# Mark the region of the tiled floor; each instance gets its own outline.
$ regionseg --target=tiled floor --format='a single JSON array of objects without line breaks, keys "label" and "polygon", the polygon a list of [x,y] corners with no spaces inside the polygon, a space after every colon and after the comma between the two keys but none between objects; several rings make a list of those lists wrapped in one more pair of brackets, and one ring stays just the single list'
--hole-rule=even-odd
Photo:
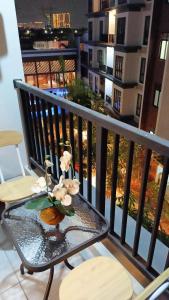
[{"label": "tiled floor", "polygon": [[[34,300],[42,300],[48,279],[49,272],[48,270],[44,272],[31,275],[26,274],[22,276],[19,270],[20,260],[16,252],[10,243],[7,239],[1,227],[0,228],[0,300],[23,300],[27,299]],[[85,250],[71,258],[70,261],[73,265],[77,265],[89,258],[96,256],[103,255],[110,256],[115,259],[111,253],[100,243],[98,243],[93,246],[86,250]],[[65,265],[62,263],[55,267],[55,273],[53,282],[49,298],[49,300],[59,300],[58,292],[59,290],[59,286],[63,278],[69,271]],[[133,284],[134,292],[137,294],[143,289],[141,285],[131,276],[131,279]]]}]

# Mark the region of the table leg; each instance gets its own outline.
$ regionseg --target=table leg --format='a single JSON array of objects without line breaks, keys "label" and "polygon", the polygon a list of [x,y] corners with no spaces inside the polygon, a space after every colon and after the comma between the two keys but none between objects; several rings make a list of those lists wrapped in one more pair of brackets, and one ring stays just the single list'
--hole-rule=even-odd
[{"label": "table leg", "polygon": [[45,293],[43,300],[47,300],[50,292],[51,285],[53,280],[54,270],[54,266],[52,266],[50,270],[50,272],[48,282]]},{"label": "table leg", "polygon": [[67,259],[65,259],[64,262],[67,267],[71,270],[75,268],[69,263]]},{"label": "table leg", "polygon": [[21,263],[20,268],[21,275],[24,275],[24,268],[23,263]]}]

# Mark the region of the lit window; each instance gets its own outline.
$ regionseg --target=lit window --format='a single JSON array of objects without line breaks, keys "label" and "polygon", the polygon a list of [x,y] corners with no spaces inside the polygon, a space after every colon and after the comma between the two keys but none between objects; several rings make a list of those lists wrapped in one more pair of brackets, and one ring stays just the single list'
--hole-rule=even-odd
[{"label": "lit window", "polygon": [[123,65],[123,57],[121,56],[116,55],[115,64],[115,76],[116,78],[121,80],[122,79]]},{"label": "lit window", "polygon": [[169,41],[166,39],[167,40],[163,40],[165,39],[161,40],[160,49],[160,59],[162,59],[166,60],[168,47]]},{"label": "lit window", "polygon": [[154,100],[153,104],[155,107],[159,107],[160,93],[161,92],[160,89],[155,89],[154,98]]},{"label": "lit window", "polygon": [[114,90],[114,101],[113,105],[114,109],[118,111],[119,113],[120,111],[121,97],[121,92],[119,90],[115,89]]},{"label": "lit window", "polygon": [[70,26],[70,13],[61,13],[57,14],[52,14],[53,20],[53,27],[56,28],[69,28]]}]

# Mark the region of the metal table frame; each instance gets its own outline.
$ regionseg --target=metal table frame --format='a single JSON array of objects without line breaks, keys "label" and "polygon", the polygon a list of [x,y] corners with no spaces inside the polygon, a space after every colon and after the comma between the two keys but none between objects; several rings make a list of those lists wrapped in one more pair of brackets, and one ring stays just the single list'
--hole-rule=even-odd
[{"label": "metal table frame", "polygon": [[[4,210],[2,214],[2,224],[4,227],[7,234],[14,245],[19,256],[22,262],[20,266],[20,271],[23,276],[25,267],[28,271],[28,274],[32,275],[35,272],[42,272],[48,269],[50,269],[49,277],[45,293],[43,300],[47,300],[49,295],[51,286],[52,284],[54,273],[54,266],[59,263],[63,261],[64,261],[65,265],[71,270],[74,268],[68,261],[68,257],[70,257],[84,249],[87,248],[93,244],[103,239],[107,236],[109,227],[107,221],[83,196],[79,195],[79,198],[87,204],[94,212],[96,214],[100,217],[105,224],[105,228],[104,232],[98,232],[98,235],[90,239],[86,242],[80,244],[75,247],[69,252],[65,255],[61,255],[54,259],[53,259],[48,263],[37,266],[34,265],[29,263],[25,258],[10,228],[5,220],[7,218],[9,218],[9,213],[11,210],[21,206],[27,201],[31,199],[30,198],[25,200],[18,204],[13,205],[10,207]],[[73,226],[65,230],[65,236],[68,231],[75,230],[86,231],[90,232],[90,229],[85,230],[87,229],[81,227],[75,226]]]}]

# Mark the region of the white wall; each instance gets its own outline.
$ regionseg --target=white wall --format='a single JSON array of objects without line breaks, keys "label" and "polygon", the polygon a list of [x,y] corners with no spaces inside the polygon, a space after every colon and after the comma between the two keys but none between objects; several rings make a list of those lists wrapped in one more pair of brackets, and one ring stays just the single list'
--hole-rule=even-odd
[{"label": "white wall", "polygon": [[106,65],[109,67],[113,68],[114,60],[114,47],[107,47],[107,60]]},{"label": "white wall", "polygon": [[[17,130],[22,131],[19,109],[18,104],[17,94],[13,86],[13,79],[24,79],[23,71],[20,48],[17,27],[16,15],[15,11],[14,0],[1,0],[0,11],[0,130]],[[19,174],[20,169],[16,167],[16,160],[14,156],[15,153],[10,146],[5,149],[0,149],[0,165],[5,173],[5,177],[9,178],[15,175]],[[26,163],[25,149],[23,145],[21,147],[22,155],[24,158],[24,163]]]},{"label": "white wall", "polygon": [[106,99],[106,95],[112,98],[113,86],[113,82],[106,78],[105,81],[105,101]]}]

